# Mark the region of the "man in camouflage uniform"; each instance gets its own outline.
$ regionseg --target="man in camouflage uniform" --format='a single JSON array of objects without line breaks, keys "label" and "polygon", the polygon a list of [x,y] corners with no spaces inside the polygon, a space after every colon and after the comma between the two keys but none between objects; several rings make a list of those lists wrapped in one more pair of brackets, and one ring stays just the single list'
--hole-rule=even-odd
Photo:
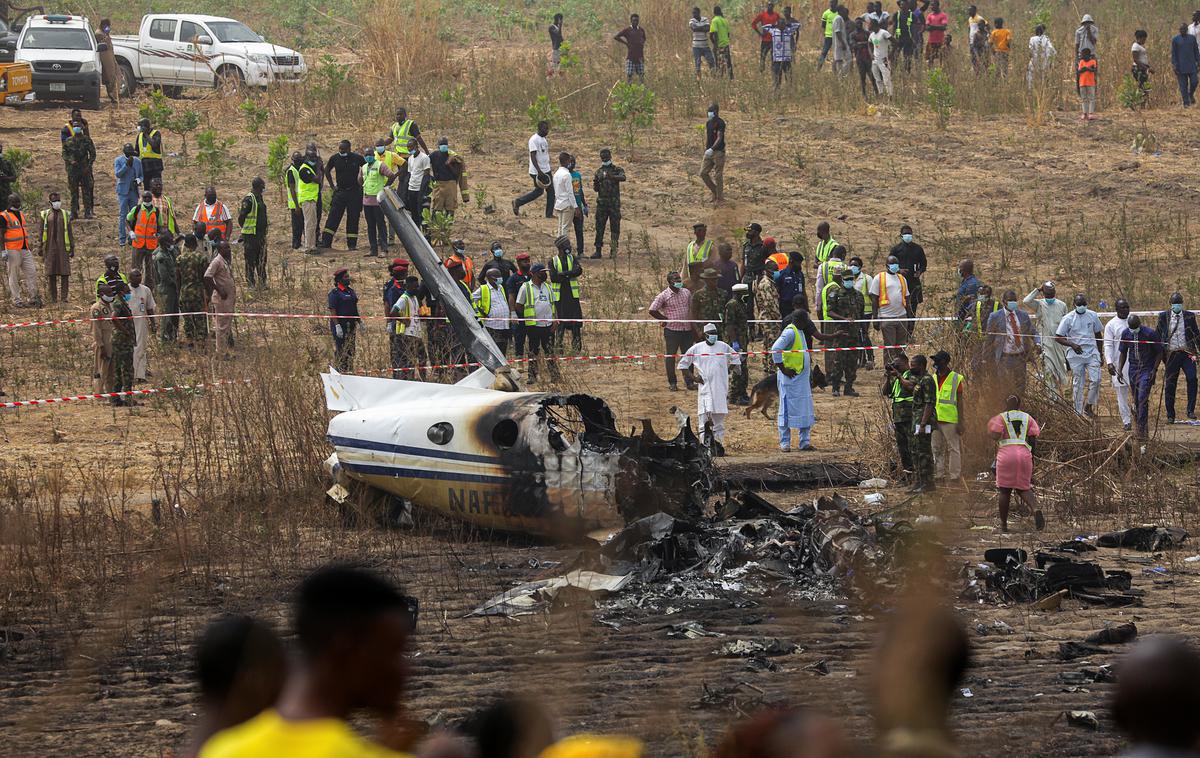
[{"label": "man in camouflage uniform", "polygon": [[94,197],[93,166],[96,156],[96,151],[93,140],[76,124],[70,137],[63,142],[62,153],[65,164],[71,198],[71,208],[72,216],[78,216],[81,190],[83,197],[84,212],[83,219],[93,219]]},{"label": "man in camouflage uniform", "polygon": [[779,323],[784,315],[779,312],[778,292],[770,276],[764,273],[754,283],[753,301],[756,320],[764,322],[757,325],[762,340],[763,350],[762,361],[764,375],[774,375],[775,369],[770,352],[780,329]]},{"label": "man in camouflage uniform", "polygon": [[719,334],[723,335],[722,313],[726,300],[725,296],[716,286],[720,274],[714,268],[705,268],[700,276],[704,286],[698,291],[693,293],[691,303],[691,319],[701,322],[709,322],[717,324]]},{"label": "man in camouflage uniform", "polygon": [[595,252],[590,258],[597,259],[602,258],[601,251],[603,245],[606,223],[610,228],[611,232],[609,241],[610,257],[615,258],[618,251],[620,231],[621,207],[620,184],[626,180],[625,170],[613,164],[611,150],[603,149],[600,153],[601,166],[595,173],[593,185],[596,195],[594,220],[596,229],[595,244]]},{"label": "man in camouflage uniform", "polygon": [[185,249],[177,260],[178,279],[179,285],[178,304],[180,313],[199,312],[201,315],[188,315],[182,316],[184,331],[188,346],[198,345],[203,347],[207,339],[207,313],[208,307],[204,279],[210,260],[200,247],[194,236],[190,235],[185,242]]},{"label": "man in camouflage uniform", "polygon": [[[122,282],[120,286],[120,293],[112,303],[113,321],[112,351],[113,379],[112,392],[127,392],[132,390],[134,379],[134,349],[136,345],[136,331],[129,303],[126,299],[131,294],[129,285]],[[114,398],[114,405],[137,405],[131,397]]]},{"label": "man in camouflage uniform", "polygon": [[[828,310],[826,316],[832,323],[827,325],[837,337],[829,347],[842,348],[858,347],[859,343],[857,322],[863,318],[864,302],[861,294],[854,286],[854,274],[847,268],[835,274],[836,289],[830,291],[827,298]],[[832,386],[834,396],[838,396],[840,388],[844,385],[844,395],[851,397],[859,396],[853,387],[857,374],[857,350],[835,350],[829,352],[826,367],[828,378]]]},{"label": "man in camouflage uniform", "polygon": [[935,490],[934,477],[934,466],[932,448],[932,428],[937,423],[936,414],[936,403],[937,387],[932,375],[928,373],[926,355],[916,355],[911,362],[911,373],[915,383],[913,387],[912,417],[913,423],[911,428],[910,449],[914,471],[914,485],[909,491],[915,493],[931,491]]},{"label": "man in camouflage uniform", "polygon": [[906,355],[901,354],[892,362],[887,365],[881,393],[885,398],[890,399],[895,439],[899,458],[897,478],[904,478],[913,468],[910,450],[910,440],[914,423],[912,412],[912,390],[915,380],[909,369],[909,362]]},{"label": "man in camouflage uniform", "polygon": [[155,273],[155,298],[162,316],[160,324],[159,337],[162,343],[174,343],[177,339],[179,318],[177,314],[179,310],[179,286],[177,262],[179,251],[171,232],[164,229],[158,234],[158,247],[154,252],[152,260]]},{"label": "man in camouflage uniform", "polygon": [[[750,309],[750,298],[749,285],[742,283],[738,283],[732,286],[732,296],[724,306],[722,322],[725,340],[736,353],[749,349],[750,343],[749,321]],[[743,356],[740,364],[734,367],[730,385],[729,402],[736,405],[746,405],[750,401],[747,393],[748,379],[748,356]]]}]

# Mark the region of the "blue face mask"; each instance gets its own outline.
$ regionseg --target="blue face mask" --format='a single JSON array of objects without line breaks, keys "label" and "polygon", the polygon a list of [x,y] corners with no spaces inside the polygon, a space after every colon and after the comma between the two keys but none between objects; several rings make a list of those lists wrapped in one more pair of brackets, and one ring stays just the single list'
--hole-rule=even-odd
[{"label": "blue face mask", "polygon": [[365,158],[365,163],[372,166],[375,161],[375,155],[366,155]]},{"label": "blue face mask", "polygon": [[683,288],[683,281],[676,281],[671,283],[671,287],[678,290]]},{"label": "blue face mask", "polygon": [[708,111],[707,115],[709,119],[711,119],[715,118],[716,113],[712,111]]},{"label": "blue face mask", "polygon": [[385,148],[381,146],[377,146],[375,149],[376,154],[380,155],[384,154],[385,150]]},{"label": "blue face mask", "polygon": [[906,243],[911,243],[913,240],[913,235],[910,233],[906,233],[901,235],[902,241]]},{"label": "blue face mask", "polygon": [[493,249],[493,256],[498,259],[503,257],[503,250],[499,248]]},{"label": "blue face mask", "polygon": [[131,301],[132,297],[131,293],[127,293],[122,295],[122,297],[123,301],[127,302],[127,303]]},{"label": "blue face mask", "polygon": [[1081,315],[1087,312],[1087,305],[1079,305],[1075,307],[1075,312]]},{"label": "blue face mask", "polygon": [[1015,300],[1013,301],[1007,301],[1005,305],[1006,309],[1011,312],[1016,312],[1018,304]]},{"label": "blue face mask", "polygon": [[713,334],[706,335],[706,340],[707,344],[711,345],[715,345],[718,340],[718,335]]},{"label": "blue face mask", "polygon": [[1173,313],[1178,314],[1183,311],[1183,303],[1172,303],[1170,307]]},{"label": "blue face mask", "polygon": [[608,161],[603,161],[602,164],[603,166],[607,167],[612,165],[612,161],[610,160],[606,160]]},{"label": "blue face mask", "polygon": [[861,273],[861,267],[853,264],[850,268],[851,272],[857,276],[857,275]]},{"label": "blue face mask", "polygon": [[843,280],[843,286],[847,289],[854,289],[854,281],[851,279]]},{"label": "blue face mask", "polygon": [[1046,304],[1050,305],[1054,304],[1055,300],[1055,298],[1051,296],[1049,297],[1045,297],[1044,300]]},{"label": "blue face mask", "polygon": [[895,274],[899,272],[900,267],[898,263],[888,263],[887,268],[889,273]]},{"label": "blue face mask", "polygon": [[448,145],[439,145],[439,148],[438,148],[441,153],[448,153],[449,149]]}]

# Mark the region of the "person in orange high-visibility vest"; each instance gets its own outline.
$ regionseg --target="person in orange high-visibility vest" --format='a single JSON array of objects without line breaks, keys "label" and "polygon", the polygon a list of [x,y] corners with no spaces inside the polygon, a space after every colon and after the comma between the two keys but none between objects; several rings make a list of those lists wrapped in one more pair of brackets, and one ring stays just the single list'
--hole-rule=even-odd
[{"label": "person in orange high-visibility vest", "polygon": [[210,186],[205,189],[204,201],[197,206],[193,218],[196,237],[205,238],[214,229],[218,229],[225,240],[229,240],[232,234],[232,218],[226,205],[219,201],[214,187]]},{"label": "person in orange high-visibility vest", "polygon": [[882,332],[885,346],[885,361],[892,362],[901,353],[908,340],[908,328],[904,319],[911,315],[908,308],[909,290],[907,281],[903,275],[899,273],[900,263],[896,256],[888,256],[886,270],[879,273],[871,282],[868,289],[873,305],[876,330]]},{"label": "person in orange high-visibility vest", "polygon": [[[9,291],[14,305],[18,307],[40,307],[42,302],[38,293],[36,279],[37,273],[29,240],[28,227],[25,216],[21,211],[20,196],[14,193],[9,199],[8,209],[0,212],[0,225],[3,229],[3,255],[7,268]],[[22,297],[21,285],[23,282],[27,297]]]},{"label": "person in orange high-visibility vest", "polygon": [[142,195],[141,203],[133,207],[126,216],[126,223],[130,232],[130,240],[133,251],[133,268],[145,272],[152,270],[152,256],[158,245],[157,234],[164,224],[151,192],[146,190]]}]

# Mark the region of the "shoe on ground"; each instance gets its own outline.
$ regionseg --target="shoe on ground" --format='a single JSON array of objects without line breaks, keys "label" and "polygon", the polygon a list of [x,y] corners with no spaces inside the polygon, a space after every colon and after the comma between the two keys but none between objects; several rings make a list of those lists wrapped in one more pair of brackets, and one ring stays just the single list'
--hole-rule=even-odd
[{"label": "shoe on ground", "polygon": [[788,453],[792,451],[792,448],[788,445],[781,445],[779,448],[781,453]]},{"label": "shoe on ground", "polygon": [[670,384],[669,387],[669,391],[674,392],[678,391],[678,387],[677,384]]},{"label": "shoe on ground", "polygon": [[1034,515],[1034,523],[1037,531],[1042,531],[1045,527],[1045,520],[1043,512],[1040,510],[1035,510]]},{"label": "shoe on ground", "polygon": [[593,259],[593,260],[602,258],[602,254],[600,252],[596,252],[596,253],[590,256],[589,255],[589,259]]},{"label": "shoe on ground", "polygon": [[1128,431],[1127,432],[1132,430],[1132,425],[1131,423],[1127,423],[1123,425],[1123,427],[1124,431]]},{"label": "shoe on ground", "polygon": [[1166,421],[1167,424],[1175,424],[1176,422],[1174,417],[1168,417]]},{"label": "shoe on ground", "polygon": [[1189,412],[1186,417],[1190,420],[1196,420],[1197,418],[1196,414],[1193,412]]},{"label": "shoe on ground", "polygon": [[511,206],[514,216],[519,216],[519,208],[516,198],[512,202]]},{"label": "shoe on ground", "polygon": [[812,452],[818,449],[811,445],[807,445],[797,449],[801,452]]},{"label": "shoe on ground", "polygon": [[844,395],[848,397],[860,397],[859,393],[851,388],[847,388],[844,392]]},{"label": "shoe on ground", "polygon": [[840,397],[842,393],[839,389],[835,388],[832,391],[832,396],[835,397]]}]

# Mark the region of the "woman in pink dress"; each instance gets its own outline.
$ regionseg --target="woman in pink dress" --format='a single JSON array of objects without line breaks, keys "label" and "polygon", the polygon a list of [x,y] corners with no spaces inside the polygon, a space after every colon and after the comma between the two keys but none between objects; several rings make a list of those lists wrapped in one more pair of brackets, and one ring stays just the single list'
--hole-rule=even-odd
[{"label": "woman in pink dress", "polygon": [[1040,427],[1032,416],[1020,410],[1020,398],[1012,394],[1007,400],[1007,410],[991,419],[988,425],[988,434],[999,443],[996,459],[996,485],[999,491],[999,513],[1003,533],[1008,531],[1007,525],[1011,494],[1015,490],[1034,517],[1036,529],[1044,529],[1044,515],[1037,508],[1035,495],[1032,491],[1032,444],[1040,433]]}]

